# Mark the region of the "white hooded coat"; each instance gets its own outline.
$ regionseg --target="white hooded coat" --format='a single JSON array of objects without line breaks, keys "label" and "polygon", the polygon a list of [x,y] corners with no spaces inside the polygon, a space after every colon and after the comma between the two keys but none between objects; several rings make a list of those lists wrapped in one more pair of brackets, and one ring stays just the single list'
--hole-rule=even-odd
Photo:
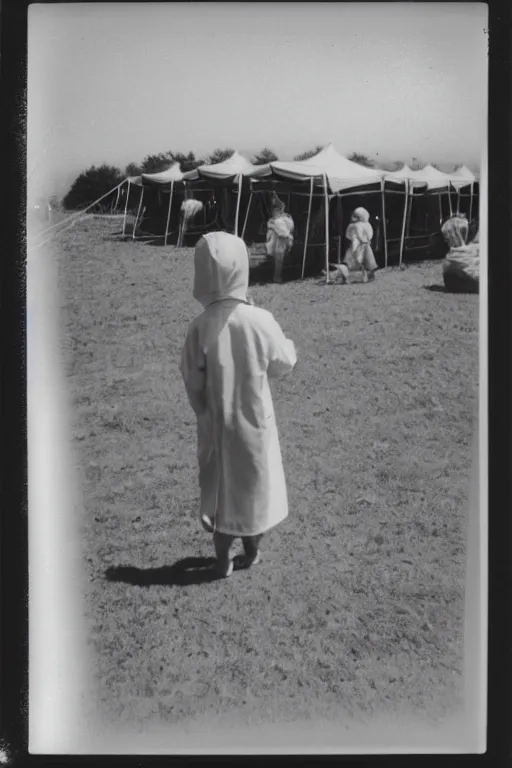
[{"label": "white hooded coat", "polygon": [[206,234],[196,245],[194,296],[204,307],[204,312],[193,320],[189,328],[182,354],[181,370],[190,404],[197,416],[199,479],[201,496],[200,513],[212,519],[217,532],[239,537],[261,535],[285,519],[288,513],[287,492],[278,435],[268,377],[284,375],[293,369],[296,359],[294,343],[286,338],[271,313],[247,303],[249,260],[244,240],[223,232]]},{"label": "white hooded coat", "polygon": [[351,242],[345,254],[344,261],[350,271],[356,271],[363,267],[369,271],[373,271],[377,269],[377,265],[371,245],[374,232],[372,227],[369,222],[370,216],[367,210],[361,207],[354,210],[352,217],[352,221],[347,228],[345,237]]}]

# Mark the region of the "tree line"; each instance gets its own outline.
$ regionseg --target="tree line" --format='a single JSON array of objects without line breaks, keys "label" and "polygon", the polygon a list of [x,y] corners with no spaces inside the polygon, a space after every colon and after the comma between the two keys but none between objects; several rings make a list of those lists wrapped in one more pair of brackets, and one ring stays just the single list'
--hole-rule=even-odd
[{"label": "tree line", "polygon": [[[132,162],[125,167],[124,171],[120,168],[106,164],[91,167],[83,172],[76,178],[62,202],[63,207],[67,210],[75,210],[86,207],[119,185],[126,177],[137,176],[143,173],[155,173],[165,170],[175,163],[179,163],[183,172],[191,171],[201,165],[220,163],[227,159],[233,154],[234,150],[230,148],[217,148],[209,155],[205,157],[196,157],[194,152],[183,153],[171,151],[157,154],[148,154],[139,164]],[[261,165],[278,160],[278,156],[272,149],[265,147],[253,156],[251,160],[254,165]],[[375,167],[374,161],[365,155],[354,152],[347,159],[367,167]],[[319,146],[295,156],[293,160],[305,160],[317,154],[323,147]],[[403,163],[395,163],[395,167],[400,167]]]}]

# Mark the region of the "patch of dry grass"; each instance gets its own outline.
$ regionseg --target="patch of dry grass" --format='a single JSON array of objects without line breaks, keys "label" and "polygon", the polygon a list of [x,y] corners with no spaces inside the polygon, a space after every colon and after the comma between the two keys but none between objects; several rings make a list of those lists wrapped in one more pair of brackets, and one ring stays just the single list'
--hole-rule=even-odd
[{"label": "patch of dry grass", "polygon": [[263,542],[264,563],[224,581],[174,584],[169,566],[185,557],[212,556],[211,542],[196,520],[198,496],[195,453],[195,425],[177,369],[187,324],[198,310],[191,296],[192,251],[117,242],[109,236],[119,224],[86,221],[61,237],[59,255],[65,323],[69,345],[68,368],[85,497],[83,534],[88,564],[90,624],[106,716],[139,722],[150,716],[172,723],[186,717],[233,711],[254,721],[343,716],[367,717],[382,711],[440,717],[458,705],[461,695],[465,527],[470,469],[470,450],[477,393],[478,298],[426,290],[442,280],[439,263],[379,272],[374,285],[322,286],[315,280],[253,287],[255,303],[272,311],[299,348],[296,373],[274,385],[274,398],[289,489],[290,517]]}]

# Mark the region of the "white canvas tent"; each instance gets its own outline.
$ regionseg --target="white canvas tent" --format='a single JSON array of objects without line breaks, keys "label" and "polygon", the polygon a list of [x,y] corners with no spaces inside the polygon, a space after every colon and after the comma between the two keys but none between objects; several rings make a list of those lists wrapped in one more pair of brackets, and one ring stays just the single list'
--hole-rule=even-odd
[{"label": "white canvas tent", "polygon": [[406,181],[411,178],[413,172],[407,164],[405,164],[401,169],[393,171],[381,171],[384,177],[393,181],[402,182]]},{"label": "white canvas tent", "polygon": [[472,172],[467,166],[463,165],[455,170],[450,175],[450,179],[453,186],[457,189],[470,185],[476,181],[476,176]]},{"label": "white canvas tent", "polygon": [[380,183],[382,176],[382,171],[368,168],[352,161],[339,154],[333,145],[330,144],[312,157],[305,160],[288,162],[280,161],[274,161],[269,164],[274,175],[280,178],[299,181],[314,178],[326,178],[328,183],[328,190],[334,194],[346,190]]},{"label": "white canvas tent", "polygon": [[404,203],[400,241],[399,252],[399,265],[403,264],[402,263],[405,241],[407,222],[410,211],[412,186],[426,186],[423,181],[413,180],[415,172],[405,163],[402,168],[394,171],[381,171],[384,181],[390,181],[397,184],[403,184],[404,190]]},{"label": "white canvas tent", "polygon": [[[142,174],[142,186],[147,186],[165,188],[169,188],[169,200],[167,217],[164,238],[164,244],[167,245],[168,234],[174,190],[174,183],[183,181],[184,175],[181,170],[179,162],[175,162],[167,169],[163,171],[149,174]],[[139,212],[142,205],[144,190],[143,189],[139,206]],[[134,231],[137,223],[136,219]]]},{"label": "white canvas tent", "polygon": [[174,182],[183,180],[184,175],[181,170],[179,162],[175,162],[167,169],[163,171],[154,173],[143,173],[141,177],[143,184],[154,186],[166,186],[170,185]]},{"label": "white canvas tent", "polygon": [[418,182],[426,185],[428,190],[449,190],[450,186],[450,176],[433,167],[431,164],[427,164],[424,168],[411,171],[410,179],[414,182]]},{"label": "white canvas tent", "polygon": [[[258,176],[268,176],[268,167],[273,177],[281,180],[301,182],[310,181],[310,202],[304,247],[302,273],[304,275],[306,255],[308,245],[309,223],[313,193],[315,183],[323,188],[325,209],[325,246],[326,272],[329,273],[329,197],[338,196],[351,190],[378,185],[377,191],[383,191],[383,177],[381,171],[368,168],[353,162],[338,153],[333,144],[329,144],[315,155],[305,160],[291,161],[274,161],[265,166],[259,166]],[[247,212],[248,213],[252,199],[252,189]]]},{"label": "white canvas tent", "polygon": [[[127,186],[126,191],[126,199],[124,213],[122,233],[124,237],[126,233],[126,227],[128,207],[131,186],[142,187],[142,178],[139,174],[139,176],[133,176],[125,178],[125,182]],[[141,194],[140,209],[142,205],[142,192]],[[134,226],[133,233],[136,231]]]},{"label": "white canvas tent", "polygon": [[438,193],[439,198],[440,216],[440,220],[442,220],[442,208],[441,195],[445,192],[448,196],[450,215],[453,213],[450,191],[451,191],[451,179],[449,175],[442,172],[435,168],[430,163],[422,169],[416,170],[412,172],[412,182],[417,181],[426,184],[428,191],[433,191]]},{"label": "white canvas tent", "polygon": [[133,228],[132,238],[135,239],[136,230],[141,214],[145,187],[170,188],[170,194],[167,221],[165,233],[165,244],[167,244],[168,228],[173,197],[173,191],[175,182],[183,180],[183,175],[178,162],[172,164],[169,168],[163,171],[154,173],[144,173],[138,176],[129,177],[125,180],[127,184],[126,202],[125,206],[123,226],[123,235],[125,235],[128,204],[130,188],[132,185],[141,188],[141,193],[137,212]]},{"label": "white canvas tent", "polygon": [[385,173],[385,179],[395,182],[403,182],[405,186],[405,194],[404,213],[400,246],[399,264],[402,263],[404,245],[409,225],[412,201],[416,189],[425,192],[433,192],[438,194],[439,202],[440,219],[442,219],[442,204],[441,195],[446,194],[448,199],[450,214],[452,214],[451,187],[451,176],[442,172],[429,163],[423,168],[413,170],[405,164],[401,170]]},{"label": "white canvas tent", "polygon": [[[131,185],[142,188],[133,236],[141,214],[145,187],[150,187],[170,193],[165,236],[166,245],[173,198],[174,185],[179,182],[184,186],[186,196],[187,188],[194,189],[194,181],[210,181],[225,188],[235,188],[237,192],[234,232],[239,233],[239,219],[243,185],[249,182],[250,194],[241,235],[244,236],[254,191],[259,191],[257,182],[269,178],[283,182],[305,182],[309,191],[291,193],[301,195],[306,193],[309,198],[303,257],[303,275],[308,245],[312,199],[314,194],[324,197],[325,215],[325,252],[327,272],[329,265],[329,201],[342,196],[375,193],[381,192],[384,234],[385,265],[388,257],[388,244],[386,228],[385,198],[388,193],[405,195],[404,212],[400,242],[400,259],[401,263],[410,214],[412,199],[417,193],[432,192],[439,196],[440,212],[442,217],[441,195],[447,193],[451,212],[452,204],[450,193],[456,190],[460,200],[461,189],[471,185],[470,218],[473,198],[473,186],[477,178],[466,165],[449,174],[443,173],[429,164],[420,170],[412,170],[407,164],[397,171],[387,171],[363,166],[350,160],[338,153],[332,143],[313,156],[303,161],[274,161],[265,165],[254,165],[243,155],[237,151],[224,161],[214,164],[205,164],[192,171],[183,173],[177,162],[162,172],[126,178],[128,192]],[[125,229],[128,200],[127,196],[123,234]]]},{"label": "white canvas tent", "polygon": [[450,176],[451,183],[457,192],[457,207],[460,207],[461,190],[469,186],[470,188],[470,194],[469,217],[471,221],[472,215],[473,203],[474,185],[477,180],[476,176],[472,172],[465,164],[455,170]]},{"label": "white canvas tent", "polygon": [[201,179],[233,183],[237,185],[237,204],[236,208],[234,232],[237,236],[239,231],[239,217],[243,178],[257,178],[270,175],[270,169],[268,165],[257,166],[253,164],[239,152],[235,151],[231,156],[224,161],[214,164],[205,164],[192,171],[185,173],[184,176],[185,181],[192,181]]},{"label": "white canvas tent", "polygon": [[254,165],[236,150],[231,156],[224,161],[214,164],[204,164],[195,169],[184,174],[185,180],[195,180],[200,178],[216,180],[230,181],[238,181],[239,177],[261,177],[270,174],[270,170],[268,165]]}]

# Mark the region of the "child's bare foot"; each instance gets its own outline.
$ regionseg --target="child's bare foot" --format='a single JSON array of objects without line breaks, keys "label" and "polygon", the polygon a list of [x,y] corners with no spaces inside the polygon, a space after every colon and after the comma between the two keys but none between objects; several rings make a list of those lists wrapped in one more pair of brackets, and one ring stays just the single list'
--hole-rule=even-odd
[{"label": "child's bare foot", "polygon": [[227,578],[231,576],[233,572],[234,564],[231,559],[226,562],[224,562],[217,560],[215,568],[218,574],[223,578]]},{"label": "child's bare foot", "polygon": [[244,563],[246,568],[259,564],[261,561],[261,554],[259,550],[255,555],[251,556],[247,555],[244,556]]}]

